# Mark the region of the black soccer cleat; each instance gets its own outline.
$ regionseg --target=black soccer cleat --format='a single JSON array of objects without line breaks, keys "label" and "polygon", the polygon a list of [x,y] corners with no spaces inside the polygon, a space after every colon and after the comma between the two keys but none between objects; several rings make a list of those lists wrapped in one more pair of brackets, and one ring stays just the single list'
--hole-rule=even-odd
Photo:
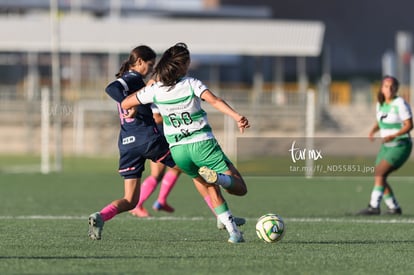
[{"label": "black soccer cleat", "polygon": [[402,214],[402,210],[399,206],[398,208],[392,209],[389,208],[386,213],[386,214],[391,215],[400,215]]},{"label": "black soccer cleat", "polygon": [[366,216],[371,215],[380,215],[380,211],[381,212],[379,207],[377,208],[375,208],[370,205],[369,204],[367,208],[363,209],[356,214],[358,215],[362,215]]}]

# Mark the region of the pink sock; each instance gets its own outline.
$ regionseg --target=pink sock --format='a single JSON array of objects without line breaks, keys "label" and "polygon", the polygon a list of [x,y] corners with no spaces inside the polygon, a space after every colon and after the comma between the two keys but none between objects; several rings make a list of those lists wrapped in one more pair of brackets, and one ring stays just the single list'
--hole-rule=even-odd
[{"label": "pink sock", "polygon": [[116,215],[117,215],[118,211],[118,210],[114,205],[110,204],[109,204],[100,211],[101,216],[104,222],[111,219]]},{"label": "pink sock", "polygon": [[143,182],[141,185],[140,190],[140,198],[138,203],[136,207],[142,207],[143,203],[149,198],[154,191],[157,185],[157,181],[155,177],[151,176],[148,176]]},{"label": "pink sock", "polygon": [[162,182],[159,195],[158,198],[158,202],[161,204],[166,204],[167,198],[172,189],[176,183],[178,178],[178,177],[174,172],[168,171],[167,171],[162,180]]},{"label": "pink sock", "polygon": [[206,203],[215,216],[216,216],[216,213],[211,203],[211,200],[209,195],[208,195],[204,197],[204,199]]}]

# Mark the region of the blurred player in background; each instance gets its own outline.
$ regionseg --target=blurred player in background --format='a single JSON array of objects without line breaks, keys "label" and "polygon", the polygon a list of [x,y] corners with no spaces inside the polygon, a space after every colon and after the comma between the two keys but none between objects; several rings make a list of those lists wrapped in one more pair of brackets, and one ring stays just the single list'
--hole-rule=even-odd
[{"label": "blurred player in background", "polygon": [[407,160],[411,154],[412,144],[410,133],[413,127],[412,112],[411,108],[407,102],[401,97],[397,95],[399,87],[399,83],[397,79],[391,76],[385,76],[382,80],[381,86],[377,96],[376,117],[377,121],[372,128],[369,134],[370,140],[374,140],[374,134],[379,130],[382,143],[376,161],[374,180],[374,187],[371,193],[371,198],[368,207],[358,212],[359,215],[380,215],[380,203],[383,198],[388,209],[386,214],[401,215],[402,211],[399,205],[388,181],[388,176],[394,171],[400,168]]},{"label": "blurred player in background", "polygon": [[239,114],[221,99],[217,97],[200,81],[194,78],[186,77],[190,63],[190,53],[185,43],[179,43],[166,50],[157,65],[154,74],[157,82],[144,88],[140,91],[127,97],[122,103],[123,109],[129,109],[142,104],[155,103],[158,107],[163,117],[164,133],[169,144],[171,152],[177,165],[196,182],[207,182],[209,194],[218,217],[225,226],[230,235],[229,242],[234,243],[244,242],[243,236],[234,222],[232,215],[220,190],[220,186],[231,194],[242,196],[247,193],[246,184],[238,171],[223,152],[213,134],[207,119],[207,115],[201,107],[201,100],[206,101],[218,110],[232,117],[236,122],[241,132],[249,126],[248,119]]}]

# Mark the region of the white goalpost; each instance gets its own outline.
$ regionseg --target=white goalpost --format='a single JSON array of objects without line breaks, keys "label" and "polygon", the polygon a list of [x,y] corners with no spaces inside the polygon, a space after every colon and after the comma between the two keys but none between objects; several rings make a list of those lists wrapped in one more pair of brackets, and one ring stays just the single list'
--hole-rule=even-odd
[{"label": "white goalpost", "polygon": [[50,136],[50,118],[49,114],[50,106],[50,92],[48,88],[45,87],[41,89],[41,173],[46,174],[50,173],[50,154],[49,150]]},{"label": "white goalpost", "polygon": [[[315,122],[315,91],[310,89],[309,89],[307,93],[306,94],[306,120],[305,118],[306,123],[305,128],[306,148],[309,149],[313,149],[314,147]],[[306,164],[305,164],[308,169],[305,169],[305,175],[308,179],[313,177],[313,173],[314,161],[311,157],[306,159]]]}]

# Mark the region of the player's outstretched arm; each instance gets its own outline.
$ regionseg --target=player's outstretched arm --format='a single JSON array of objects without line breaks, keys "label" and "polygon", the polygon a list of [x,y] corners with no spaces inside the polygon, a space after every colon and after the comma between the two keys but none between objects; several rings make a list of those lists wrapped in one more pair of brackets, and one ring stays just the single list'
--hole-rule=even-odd
[{"label": "player's outstretched arm", "polygon": [[234,119],[236,121],[241,133],[243,133],[245,128],[249,128],[250,126],[247,118],[237,112],[221,98],[218,97],[214,95],[211,91],[207,89],[201,94],[201,98],[205,101],[212,105],[215,108],[221,112],[228,115]]},{"label": "player's outstretched arm", "polygon": [[134,92],[126,97],[121,103],[121,107],[126,110],[131,109],[133,107],[137,106],[141,104],[137,97],[137,92]]},{"label": "player's outstretched arm", "polygon": [[134,117],[136,113],[136,109],[133,107],[135,107],[141,104],[136,95],[137,92],[134,93],[126,97],[121,103],[121,108],[125,110],[127,110],[127,114],[124,115],[124,118],[130,118]]}]

